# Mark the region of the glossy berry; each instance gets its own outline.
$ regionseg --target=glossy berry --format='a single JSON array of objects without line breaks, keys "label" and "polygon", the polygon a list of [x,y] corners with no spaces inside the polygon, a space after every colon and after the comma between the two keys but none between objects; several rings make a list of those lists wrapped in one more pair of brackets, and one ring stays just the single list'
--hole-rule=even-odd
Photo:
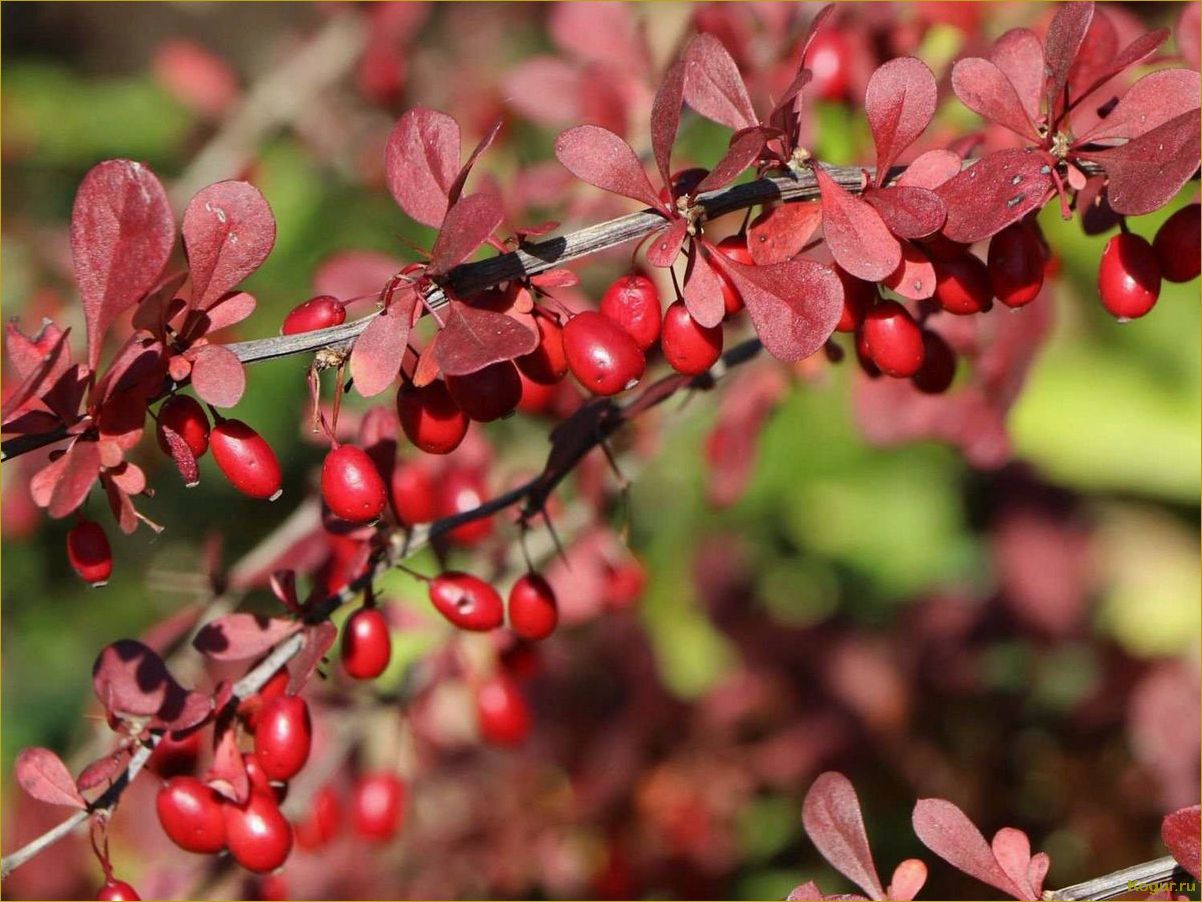
[{"label": "glossy berry", "polygon": [[870,307],[880,294],[875,284],[856,278],[837,265],[833,268],[843,287],[843,306],[836,330],[840,332],[849,333],[855,332],[863,318],[864,311]]},{"label": "glossy berry", "polygon": [[478,686],[476,692],[476,711],[481,737],[490,744],[501,746],[514,746],[523,742],[530,734],[532,722],[529,708],[516,683],[506,675],[497,675]]},{"label": "glossy berry", "polygon": [[520,412],[529,415],[541,415],[550,413],[553,409],[559,386],[540,383],[530,379],[518,366],[522,384],[522,395],[517,408]]},{"label": "glossy berry", "polygon": [[645,368],[645,358],[634,339],[612,320],[598,312],[588,311],[573,316],[564,327],[564,345],[569,367],[580,384],[595,395],[608,396],[633,387],[642,376]]},{"label": "glossy berry", "polygon": [[278,460],[270,445],[256,432],[244,422],[229,418],[217,424],[211,432],[210,445],[216,463],[233,486],[243,493],[253,498],[273,500],[282,493],[282,475]]},{"label": "glossy berry", "polygon": [[343,626],[341,644],[341,658],[344,670],[354,679],[375,679],[387,668],[391,654],[391,638],[386,617],[378,608],[363,607],[353,613]]},{"label": "glossy berry", "polygon": [[667,186],[660,189],[659,196],[664,203],[670,205],[674,196],[678,198],[691,194],[709,173],[708,169],[697,167],[691,167],[673,173],[671,177],[671,192]]},{"label": "glossy berry", "polygon": [[491,422],[511,414],[516,408],[521,396],[521,384],[517,369],[512,361],[505,360],[494,363],[476,372],[462,376],[446,376],[446,384],[451,396],[462,411],[472,420],[479,422]]},{"label": "glossy berry", "polygon": [[390,496],[394,512],[401,523],[407,526],[433,521],[437,516],[436,495],[436,486],[433,478],[427,469],[415,461],[402,461],[397,464],[392,473],[390,489]]},{"label": "glossy berry", "polygon": [[[446,475],[439,486],[438,517],[447,517],[473,510],[485,502],[489,496],[482,474],[472,470],[455,470]],[[467,547],[476,545],[488,538],[493,532],[493,522],[491,517],[480,517],[457,526],[445,533],[447,538],[459,545]]]},{"label": "glossy berry", "polygon": [[924,393],[933,394],[940,394],[946,391],[954,380],[956,368],[956,356],[954,351],[942,336],[931,330],[923,330],[923,361],[919,370],[911,379],[914,386]]},{"label": "glossy berry", "polygon": [[303,819],[296,822],[294,826],[295,841],[299,847],[309,851],[318,849],[328,844],[337,834],[342,818],[342,807],[337,793],[333,787],[327,785],[319,790],[312,798],[309,810]]},{"label": "glossy berry", "polygon": [[988,273],[992,292],[999,302],[1013,308],[1024,306],[1034,300],[1042,288],[1045,272],[1045,252],[1039,236],[1030,226],[1020,222],[1013,224],[992,237],[988,253]]},{"label": "glossy berry", "polygon": [[107,584],[113,570],[113,561],[111,549],[106,535],[102,527],[93,520],[80,519],[67,534],[67,554],[70,565],[81,578],[92,586],[97,587]]},{"label": "glossy berry", "polygon": [[264,771],[271,780],[287,781],[296,775],[308,760],[312,738],[312,728],[308,706],[304,700],[294,695],[284,695],[272,699],[265,703],[260,713],[255,733],[254,747]]},{"label": "glossy berry", "polygon": [[603,295],[600,305],[600,313],[617,324],[631,336],[640,350],[645,351],[654,345],[660,336],[661,326],[661,301],[654,283],[644,275],[632,274],[618,278],[612,283]]},{"label": "glossy berry", "polygon": [[342,324],[346,319],[346,311],[344,305],[337,298],[327,295],[320,295],[302,303],[289,312],[282,323],[281,334],[285,335],[309,332]]},{"label": "glossy berry", "polygon": [[[745,265],[753,265],[754,261],[744,236],[732,235],[724,238],[717,243],[716,248],[727,258]],[[717,269],[723,285],[724,304],[727,316],[731,316],[741,311],[744,307],[744,302],[740,293],[727,276],[721,270]]]},{"label": "glossy berry", "polygon": [[620,610],[629,608],[639,600],[646,585],[646,572],[641,563],[633,557],[607,568],[604,594],[606,605],[613,609]]},{"label": "glossy berry", "polygon": [[520,373],[530,380],[543,385],[554,385],[565,377],[568,367],[563,345],[563,330],[559,323],[545,315],[539,315],[534,318],[540,341],[534,352],[516,359],[516,364]]},{"label": "glossy berry", "polygon": [[1104,307],[1121,321],[1137,318],[1149,312],[1157,302],[1161,284],[1160,268],[1153,247],[1143,238],[1137,235],[1120,233],[1110,239],[1102,252],[1098,277],[1099,294]]},{"label": "glossy berry", "polygon": [[107,902],[135,902],[141,898],[133,887],[124,881],[116,880],[110,877],[96,893],[95,899]]},{"label": "glossy berry", "polygon": [[165,779],[176,776],[193,774],[196,768],[202,745],[202,730],[196,730],[180,738],[171,732],[164,733],[156,745],[145,767]]},{"label": "glossy berry", "polygon": [[412,443],[421,450],[433,454],[448,454],[461,444],[469,425],[468,416],[456,405],[444,381],[435,381],[423,387],[403,386],[397,396],[398,414],[403,431]]},{"label": "glossy berry", "polygon": [[245,869],[258,873],[270,873],[283,865],[291,851],[293,840],[292,828],[273,799],[266,795],[252,793],[244,806],[227,803],[224,807],[225,826],[229,850],[234,859]]},{"label": "glossy berry", "polygon": [[531,640],[543,639],[553,632],[558,622],[558,610],[556,597],[550,585],[540,574],[532,572],[521,576],[511,588],[508,598],[509,625],[520,638]]},{"label": "glossy berry", "polygon": [[992,307],[992,289],[989,269],[979,258],[971,254],[965,254],[959,257],[943,261],[937,261],[933,264],[936,278],[934,297],[943,309],[955,315],[969,315],[987,311]]},{"label": "glossy berry", "polygon": [[255,732],[263,706],[270,700],[285,694],[290,677],[287,668],[283,667],[272,675],[259,692],[243,701],[239,707],[239,712],[245,716],[247,728],[250,733]]},{"label": "glossy berry", "polygon": [[428,586],[428,595],[437,610],[453,624],[461,629],[475,631],[488,631],[498,627],[503,623],[504,611],[501,597],[491,585],[469,574],[456,571],[448,571],[432,579]]},{"label": "glossy berry", "polygon": [[1198,277],[1202,266],[1200,251],[1202,224],[1202,205],[1193,203],[1178,210],[1167,219],[1156,233],[1153,243],[1163,278],[1172,282],[1187,282]]},{"label": "glossy berry", "polygon": [[380,516],[387,502],[387,490],[377,468],[369,455],[362,449],[353,445],[340,445],[328,453],[323,463],[321,475],[321,491],[324,502],[337,517],[355,523],[367,523]]},{"label": "glossy berry", "polygon": [[160,788],[156,797],[156,809],[160,823],[169,838],[178,846],[187,851],[203,854],[211,854],[221,851],[226,846],[226,832],[223,811],[223,799],[215,790],[191,776],[178,776],[169,780]]},{"label": "glossy berry", "polygon": [[209,449],[210,427],[208,418],[200,403],[188,395],[173,395],[158,410],[156,433],[159,446],[167,454],[171,453],[170,446],[165,438],[164,429],[168,428],[181,437],[188,446],[194,458],[200,458]]},{"label": "glossy berry", "polygon": [[386,842],[394,837],[401,826],[405,796],[405,785],[396,774],[382,772],[362,775],[356,782],[352,791],[351,810],[353,828],[360,837],[376,842]]},{"label": "glossy berry", "polygon": [[846,40],[837,30],[828,27],[820,30],[815,36],[809,48],[805,63],[814,75],[809,86],[819,98],[829,101],[838,101],[844,98],[849,88],[849,76],[851,65],[851,52]]},{"label": "glossy berry", "polygon": [[665,314],[661,344],[665,358],[676,371],[691,376],[706,372],[720,357],[723,345],[723,331],[721,325],[706,328],[697,323],[689,313],[683,302],[678,301],[671,304]]},{"label": "glossy berry", "polygon": [[863,338],[865,350],[870,359],[881,372],[899,378],[908,378],[918,372],[923,360],[923,342],[921,329],[903,306],[893,300],[883,300],[866,312],[860,333]]}]

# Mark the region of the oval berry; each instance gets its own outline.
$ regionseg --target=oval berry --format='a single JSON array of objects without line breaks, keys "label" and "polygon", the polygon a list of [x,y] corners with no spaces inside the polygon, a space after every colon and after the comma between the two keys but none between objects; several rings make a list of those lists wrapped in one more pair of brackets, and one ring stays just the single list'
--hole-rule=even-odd
[{"label": "oval berry", "polygon": [[858,279],[835,264],[833,268],[843,287],[843,307],[836,330],[840,332],[849,333],[855,332],[863,318],[864,311],[868,309],[880,295],[876,284]]},{"label": "oval berry", "polygon": [[295,841],[300,848],[311,851],[323,847],[336,837],[342,818],[341,804],[337,793],[332,786],[327,785],[321,788],[312,798],[309,809],[305,817],[297,822],[294,827]]},{"label": "oval berry", "polygon": [[1142,317],[1151,310],[1158,300],[1161,282],[1160,270],[1156,255],[1150,244],[1141,236],[1119,233],[1109,240],[1101,256],[1098,278],[1099,294],[1104,307],[1121,321]]},{"label": "oval berry", "polygon": [[244,700],[239,706],[239,711],[245,718],[248,731],[253,733],[256,729],[263,706],[271,699],[284,695],[290,678],[286,667],[282,667],[274,673],[257,693]]},{"label": "oval berry", "polygon": [[403,431],[412,443],[421,450],[433,454],[448,454],[461,444],[469,425],[468,416],[462,411],[453,399],[444,382],[434,381],[424,387],[402,386],[397,397],[398,414]]},{"label": "oval berry", "polygon": [[556,596],[546,579],[539,574],[531,572],[520,577],[511,588],[508,598],[509,623],[514,632],[522,638],[530,640],[543,639],[554,631],[558,622],[558,610]]},{"label": "oval berry", "polygon": [[386,617],[379,609],[364,607],[354,612],[347,620],[343,627],[341,643],[341,658],[344,669],[354,679],[375,679],[387,668],[391,654],[391,638]]},{"label": "oval berry", "polygon": [[597,312],[588,311],[574,315],[564,327],[564,345],[569,367],[580,384],[595,395],[609,396],[634,386],[642,376],[645,368],[645,358],[634,339],[611,319]]},{"label": "oval berry", "polygon": [[282,814],[274,799],[266,795],[252,793],[244,806],[229,804],[224,805],[225,826],[229,850],[234,859],[245,869],[258,873],[268,873],[282,866],[291,852],[293,837],[291,826]]},{"label": "oval berry", "polygon": [[600,313],[617,324],[632,337],[640,350],[645,351],[655,344],[660,335],[661,327],[661,301],[654,283],[644,275],[632,274],[616,279],[604,293],[600,305]]},{"label": "oval berry", "polygon": [[[727,258],[748,266],[754,265],[754,261],[746,242],[745,236],[733,235],[721,239],[715,247]],[[732,316],[744,309],[744,302],[740,293],[731,281],[721,269],[716,267],[723,286],[724,303],[727,316]]]},{"label": "oval berry", "polygon": [[211,432],[210,445],[216,463],[231,484],[241,492],[253,498],[275,500],[282,492],[282,476],[278,460],[270,445],[254,430],[242,421],[229,418],[217,424]]},{"label": "oval berry", "polygon": [[107,902],[136,902],[142,898],[131,885],[123,881],[108,878],[104,884],[97,892],[95,899]]},{"label": "oval berry", "polygon": [[105,532],[99,524],[90,520],[80,519],[67,534],[67,554],[70,565],[83,580],[94,587],[104,586],[111,576],[113,567],[112,552]]},{"label": "oval berry", "polygon": [[1153,243],[1163,278],[1172,282],[1187,282],[1198,277],[1202,266],[1202,254],[1200,250],[1202,226],[1202,204],[1192,203],[1178,210],[1165,221],[1156,233]]},{"label": "oval berry", "polygon": [[947,390],[954,380],[956,369],[956,356],[954,351],[942,336],[931,330],[923,330],[923,361],[919,371],[910,379],[915,387],[926,394],[940,394]]},{"label": "oval berry", "polygon": [[385,842],[393,838],[401,826],[405,796],[405,785],[399,777],[392,773],[375,773],[362,775],[353,786],[351,806],[353,828],[360,837],[377,842]]},{"label": "oval berry", "polygon": [[309,332],[342,324],[346,319],[345,306],[337,298],[327,295],[320,295],[303,302],[288,313],[283,322],[281,334],[285,335]]},{"label": "oval berry", "polygon": [[610,608],[619,610],[628,608],[635,604],[641,596],[646,584],[646,571],[637,559],[631,557],[615,565],[609,565],[606,570],[604,593],[606,603]]},{"label": "oval berry", "polygon": [[1030,226],[1020,222],[1007,227],[992,237],[988,252],[988,273],[992,294],[1002,303],[1013,308],[1024,306],[1034,300],[1042,288],[1045,272],[1045,253],[1040,237]]},{"label": "oval berry", "polygon": [[519,369],[522,385],[522,395],[517,408],[520,412],[530,415],[543,415],[551,412],[558,392],[558,386],[536,382]]},{"label": "oval berry", "polygon": [[891,300],[883,300],[866,312],[861,328],[865,349],[872,362],[885,374],[899,378],[907,378],[914,375],[920,368],[923,360],[923,344],[922,331],[906,309],[900,304]]},{"label": "oval berry", "polygon": [[414,461],[402,461],[394,468],[391,480],[390,492],[393,509],[399,521],[406,526],[429,522],[437,518],[436,489],[434,479],[426,468]]},{"label": "oval berry", "polygon": [[[482,475],[476,471],[459,469],[448,473],[439,487],[438,517],[449,517],[476,509],[488,499],[488,492]],[[459,545],[467,547],[476,545],[488,538],[493,532],[493,522],[491,517],[478,517],[453,528],[445,533],[447,538]]]},{"label": "oval berry", "polygon": [[511,414],[516,408],[521,396],[521,381],[513,361],[506,360],[494,363],[476,372],[462,376],[446,376],[446,384],[451,396],[460,409],[472,420],[479,422],[491,422]]},{"label": "oval berry", "polygon": [[534,318],[539,337],[538,347],[531,353],[517,358],[516,364],[520,373],[530,380],[543,385],[553,385],[562,380],[566,374],[568,367],[563,345],[562,326],[548,315],[539,315]]},{"label": "oval berry", "polygon": [[933,263],[936,280],[934,297],[945,311],[957,315],[969,315],[986,311],[992,307],[990,271],[979,258],[971,254],[966,254],[956,258]]},{"label": "oval berry", "polygon": [[516,683],[506,675],[497,675],[479,685],[476,692],[476,710],[481,737],[490,744],[502,746],[514,746],[524,741],[531,732],[532,720],[529,708]]},{"label": "oval berry", "polygon": [[720,325],[708,328],[702,326],[693,319],[682,301],[678,301],[670,305],[664,317],[662,340],[662,350],[667,361],[677,372],[691,376],[706,372],[720,357],[723,345],[723,331]]},{"label": "oval berry", "polygon": [[243,755],[243,763],[247,775],[250,793],[267,795],[279,804],[280,799],[278,789],[272,785],[271,780],[263,768],[261,759],[257,753],[253,751]]},{"label": "oval berry", "polygon": [[264,771],[270,780],[287,781],[296,775],[308,760],[312,739],[312,727],[308,706],[304,700],[294,695],[285,695],[268,700],[261,710],[255,732],[254,748]]},{"label": "oval berry", "polygon": [[212,854],[221,851],[226,846],[226,832],[223,811],[223,799],[215,790],[191,776],[178,776],[166,781],[156,795],[156,810],[160,823],[168,837],[178,846],[187,851],[204,854]]},{"label": "oval berry", "polygon": [[811,43],[804,63],[812,73],[811,88],[819,98],[829,101],[838,101],[844,99],[849,87],[849,76],[851,64],[851,54],[846,39],[837,31],[828,27],[818,31]]},{"label": "oval berry", "polygon": [[203,408],[194,398],[184,395],[174,395],[160,407],[157,416],[156,432],[158,443],[163,452],[170,455],[171,450],[164,434],[164,428],[170,429],[182,438],[189,448],[194,458],[199,458],[204,455],[209,446],[210,434],[210,424]]},{"label": "oval berry", "polygon": [[362,449],[353,445],[341,445],[328,453],[323,463],[321,475],[321,492],[325,503],[337,517],[355,523],[367,523],[379,517],[387,502],[387,490],[377,468],[369,455]]},{"label": "oval berry", "polygon": [[500,596],[491,585],[478,578],[466,573],[455,571],[448,571],[431,580],[428,587],[428,595],[435,608],[450,622],[461,629],[475,631],[486,631],[494,629],[502,624],[504,616],[503,604]]}]

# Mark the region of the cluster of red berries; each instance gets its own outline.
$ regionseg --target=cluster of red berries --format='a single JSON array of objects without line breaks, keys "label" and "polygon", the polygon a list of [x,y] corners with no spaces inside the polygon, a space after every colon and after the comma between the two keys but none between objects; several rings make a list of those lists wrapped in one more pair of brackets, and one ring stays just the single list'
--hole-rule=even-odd
[{"label": "cluster of red berries", "polygon": [[1098,281],[1099,296],[1106,309],[1121,321],[1142,317],[1153,308],[1159,297],[1162,279],[1174,282],[1186,282],[1198,277],[1202,263],[1199,253],[1202,205],[1195,203],[1179,209],[1162,224],[1152,243],[1124,229],[1107,242],[1099,264]]}]

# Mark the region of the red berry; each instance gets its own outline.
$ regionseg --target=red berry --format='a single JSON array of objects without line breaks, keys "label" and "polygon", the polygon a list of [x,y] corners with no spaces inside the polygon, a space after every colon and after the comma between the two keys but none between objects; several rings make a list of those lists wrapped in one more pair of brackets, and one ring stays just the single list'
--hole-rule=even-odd
[{"label": "red berry", "polygon": [[551,413],[558,391],[558,386],[540,383],[530,379],[518,366],[522,384],[522,395],[517,408],[520,412],[533,416]]},{"label": "red berry", "polygon": [[209,855],[220,851],[226,846],[226,832],[223,814],[223,799],[215,790],[191,776],[178,776],[169,780],[160,788],[156,797],[156,809],[160,823],[169,838],[183,850]]},{"label": "red berry", "polygon": [[844,295],[842,312],[835,330],[846,333],[855,332],[863,318],[864,311],[869,308],[879,295],[876,284],[856,278],[836,264],[833,269],[842,283]]},{"label": "red berry", "polygon": [[640,562],[632,557],[630,559],[608,568],[604,594],[607,605],[611,608],[619,610],[629,608],[641,597],[646,584],[646,573]]},{"label": "red berry", "polygon": [[263,706],[271,699],[284,695],[290,679],[287,669],[283,667],[272,675],[264,686],[255,694],[244,700],[239,706],[239,713],[245,717],[247,729],[251,733],[255,732]]},{"label": "red berry", "polygon": [[67,554],[70,565],[80,577],[94,587],[100,587],[107,583],[111,575],[113,567],[112,552],[104,530],[99,524],[90,520],[80,519],[67,534]]},{"label": "red berry", "polygon": [[311,748],[312,728],[308,706],[304,700],[294,695],[283,695],[270,700],[262,707],[256,728],[254,747],[264,771],[271,780],[286,781],[295,776],[307,762]]},{"label": "red berry", "polygon": [[609,396],[634,386],[642,376],[645,368],[645,358],[634,339],[611,319],[597,312],[587,311],[573,316],[564,327],[564,346],[569,366],[576,379],[594,395]]},{"label": "red berry", "polygon": [[434,481],[428,470],[415,461],[400,462],[394,469],[391,480],[391,499],[394,511],[399,521],[406,526],[429,522],[437,518],[436,489]]},{"label": "red berry", "polygon": [[1104,249],[1099,266],[1098,282],[1101,301],[1107,310],[1122,321],[1141,317],[1150,311],[1156,303],[1160,292],[1161,276],[1156,254],[1145,239],[1137,235],[1120,233],[1111,238]]},{"label": "red berry", "polygon": [[511,588],[508,598],[508,609],[510,626],[517,635],[527,640],[536,640],[544,638],[553,632],[558,622],[558,611],[556,597],[549,583],[538,573],[530,572],[519,578]]},{"label": "red berry", "polygon": [[482,738],[493,745],[508,746],[518,745],[527,738],[531,730],[531,716],[529,708],[516,683],[506,675],[497,675],[481,684],[476,690],[476,704],[478,723]]},{"label": "red berry", "polygon": [[1198,277],[1202,266],[1202,256],[1200,252],[1202,224],[1202,204],[1192,203],[1178,210],[1165,221],[1157,232],[1153,242],[1163,278],[1172,282],[1186,282]]},{"label": "red berry", "polygon": [[539,336],[539,346],[532,352],[517,359],[516,364],[521,375],[537,383],[544,385],[553,385],[562,380],[567,372],[567,361],[563,346],[562,327],[548,315],[537,315],[535,321]]},{"label": "red berry", "polygon": [[920,368],[923,358],[923,342],[921,330],[903,305],[891,300],[883,300],[866,312],[861,331],[867,352],[872,362],[885,374],[900,378],[907,378],[914,375]]},{"label": "red berry", "polygon": [[617,324],[631,336],[640,350],[645,351],[654,345],[660,334],[661,326],[661,304],[658,292],[653,282],[645,276],[636,274],[621,277],[612,283],[603,295],[600,306],[600,313]]},{"label": "red berry", "polygon": [[324,461],[321,474],[321,491],[324,502],[335,515],[350,522],[359,523],[369,522],[380,516],[387,502],[387,490],[376,466],[368,454],[362,449],[353,445],[341,445],[328,453]]},{"label": "red berry", "polygon": [[337,298],[327,295],[320,295],[303,302],[288,313],[283,322],[281,333],[285,335],[314,331],[342,324],[346,319],[346,311],[344,305]]},{"label": "red berry", "polygon": [[107,902],[135,902],[141,898],[133,887],[127,883],[109,877],[97,893],[95,899]]},{"label": "red berry", "polygon": [[179,739],[171,732],[164,733],[156,745],[145,766],[153,772],[166,779],[176,776],[194,773],[198,760],[202,744],[202,731],[196,729]]},{"label": "red berry", "polygon": [[375,679],[387,668],[391,653],[391,639],[386,617],[379,609],[364,607],[354,612],[342,627],[341,658],[346,673],[356,679]]},{"label": "red berry", "polygon": [[352,821],[355,832],[363,838],[378,842],[385,842],[393,838],[401,825],[405,798],[405,785],[398,776],[392,773],[376,773],[362,775],[356,782],[352,791]]},{"label": "red berry", "polygon": [[446,385],[454,401],[469,418],[478,422],[491,422],[511,414],[516,408],[521,397],[521,381],[516,367],[512,361],[505,360],[494,363],[476,372],[462,376],[446,376]]},{"label": "red berry", "polygon": [[282,866],[287,859],[292,847],[293,838],[291,826],[282,814],[274,799],[266,795],[252,793],[244,806],[229,804],[224,805],[225,826],[230,853],[241,866],[256,873],[268,873]]},{"label": "red berry", "polygon": [[166,440],[164,433],[165,428],[170,429],[182,438],[189,448],[194,458],[201,458],[209,447],[210,427],[208,418],[199,402],[189,396],[183,395],[173,395],[158,410],[156,433],[160,448],[167,454],[171,453],[170,446]]},{"label": "red berry", "polygon": [[720,357],[723,345],[723,331],[720,325],[708,328],[702,327],[692,318],[683,302],[678,301],[670,305],[664,317],[662,344],[663,353],[669,364],[678,372],[691,376],[706,372]]},{"label": "red berry", "polygon": [[278,459],[269,444],[256,432],[244,422],[233,419],[220,421],[212,430],[210,443],[214,458],[220,469],[235,488],[253,498],[275,500],[282,492],[282,477]]},{"label": "red berry", "polygon": [[988,273],[993,295],[1002,303],[1013,308],[1024,306],[1034,300],[1042,288],[1045,272],[1045,255],[1043,245],[1037,232],[1022,222],[1013,224],[992,237],[988,252]]},{"label": "red berry", "polygon": [[837,31],[828,27],[820,30],[814,37],[804,63],[813,73],[811,87],[819,98],[830,101],[838,101],[843,99],[848,91],[851,53],[844,37]]},{"label": "red berry", "polygon": [[342,815],[339,797],[333,787],[327,785],[319,790],[312,798],[309,811],[304,818],[296,823],[294,828],[297,845],[306,850],[316,850],[328,844],[337,834]]},{"label": "red berry", "polygon": [[677,171],[671,175],[671,192],[667,186],[660,189],[659,195],[661,200],[666,204],[671,204],[673,197],[681,197],[691,194],[710,172],[707,168],[693,167]]},{"label": "red berry", "polygon": [[923,330],[923,361],[919,370],[911,379],[914,386],[924,393],[939,394],[947,390],[954,380],[956,368],[956,356],[954,351],[942,336],[932,330]]},{"label": "red berry", "polygon": [[991,298],[992,294],[990,271],[979,258],[971,254],[965,254],[957,258],[934,262],[936,281],[934,297],[947,312],[957,315],[967,315],[988,311],[992,305]]},{"label": "red berry", "polygon": [[428,595],[437,610],[453,624],[462,629],[474,631],[488,631],[500,626],[503,622],[504,612],[501,597],[491,585],[469,574],[456,571],[448,571],[431,580],[428,587]]},{"label": "red berry", "polygon": [[[482,475],[472,470],[454,470],[444,478],[439,488],[439,517],[447,517],[473,510],[485,502],[489,496]],[[487,539],[493,532],[493,522],[491,517],[480,517],[457,526],[445,533],[448,539],[462,546],[473,546]]]},{"label": "red berry", "polygon": [[414,445],[427,453],[436,454],[448,454],[462,442],[468,428],[469,420],[453,399],[444,382],[436,381],[422,387],[402,386],[397,397],[398,414],[404,433]]},{"label": "red berry", "polygon": [[[745,236],[732,235],[724,238],[717,243],[716,248],[727,258],[745,265],[754,265],[754,261],[746,242]],[[725,308],[727,316],[732,316],[744,309],[744,302],[740,293],[724,272],[718,269],[718,273],[722,281]]]}]

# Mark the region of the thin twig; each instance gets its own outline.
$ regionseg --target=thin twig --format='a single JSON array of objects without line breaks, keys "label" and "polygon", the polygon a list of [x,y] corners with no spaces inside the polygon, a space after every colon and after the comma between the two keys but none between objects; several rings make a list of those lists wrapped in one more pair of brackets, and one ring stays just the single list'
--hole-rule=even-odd
[{"label": "thin twig", "polygon": [[1177,893],[1191,895],[1196,892],[1197,881],[1170,856],[1161,858],[1122,869],[1106,875],[1043,894],[1043,900],[1105,900],[1143,890],[1154,892],[1164,888],[1163,884],[1172,884],[1174,897]]}]

